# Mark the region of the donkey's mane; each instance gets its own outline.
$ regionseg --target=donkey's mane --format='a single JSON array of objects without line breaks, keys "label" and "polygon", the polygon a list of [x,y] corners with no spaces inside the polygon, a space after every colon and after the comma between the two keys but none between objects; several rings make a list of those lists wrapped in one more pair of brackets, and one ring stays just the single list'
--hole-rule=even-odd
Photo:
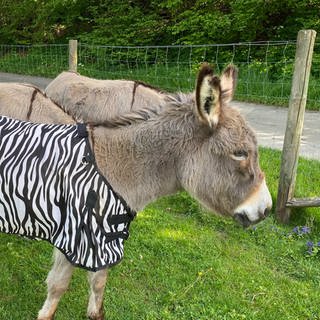
[{"label": "donkey's mane", "polygon": [[[167,92],[157,87],[144,82],[139,80],[133,80],[134,84],[135,87],[142,86],[153,90],[159,93],[164,94],[168,94]],[[125,80],[123,81],[128,81],[126,80]]]},{"label": "donkey's mane", "polygon": [[166,103],[162,105],[158,105],[154,106],[146,107],[136,110],[131,111],[108,120],[104,120],[103,122],[96,122],[90,123],[91,126],[96,127],[102,126],[108,128],[118,128],[136,124],[150,120],[155,118],[161,115],[167,115],[176,113],[184,107],[191,109],[192,103],[194,103],[193,94],[175,93],[177,94],[166,94]]},{"label": "donkey's mane", "polygon": [[36,92],[41,94],[41,95],[46,97],[46,96],[42,90],[38,87],[32,84],[28,83],[18,83],[16,84],[20,84],[20,85],[34,89]]},{"label": "donkey's mane", "polygon": [[90,125],[94,127],[98,127],[100,126],[108,128],[115,128],[127,126],[135,124],[141,122],[149,120],[152,117],[159,114],[159,112],[155,109],[147,108],[143,108],[141,109],[136,111],[132,111],[124,114],[123,115],[119,115],[111,119],[105,120],[102,122],[90,122]]}]

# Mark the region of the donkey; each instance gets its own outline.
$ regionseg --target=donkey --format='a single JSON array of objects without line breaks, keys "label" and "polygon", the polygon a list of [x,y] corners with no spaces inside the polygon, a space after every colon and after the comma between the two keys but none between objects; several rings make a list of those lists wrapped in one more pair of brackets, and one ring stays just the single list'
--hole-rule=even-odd
[{"label": "donkey", "polygon": [[[151,105],[147,108],[130,112],[106,121],[92,123],[88,126],[90,142],[100,171],[107,179],[117,193],[121,195],[133,210],[139,211],[147,204],[162,196],[175,193],[179,190],[184,189],[212,212],[219,213],[224,216],[233,218],[245,227],[257,223],[266,217],[272,205],[272,200],[266,184],[265,177],[259,166],[257,142],[255,135],[238,111],[228,106],[235,89],[237,70],[232,66],[227,67],[220,77],[215,76],[210,66],[204,64],[198,74],[194,103],[188,98],[181,96],[166,103],[160,109]],[[38,320],[52,320],[61,297],[67,289],[74,268],[60,251],[55,250],[54,256],[55,260],[47,279],[48,291],[47,298],[38,315]],[[27,103],[24,107],[28,110],[22,114],[20,107],[7,102],[7,107],[0,105],[0,114],[13,116],[16,111],[17,118],[24,121],[26,114],[31,122],[41,121],[62,123],[75,123],[73,119],[56,106],[44,105],[40,108],[31,108]],[[90,294],[87,313],[90,320],[104,320],[103,295],[107,277],[107,269],[89,273]]]},{"label": "donkey", "polygon": [[58,123],[71,124],[75,122],[74,119],[66,114],[61,108],[45,96],[39,88],[30,84],[18,83],[0,83],[0,115],[4,115],[10,117],[22,120],[33,120],[40,123]]},{"label": "donkey", "polygon": [[83,76],[73,72],[62,72],[46,87],[45,94],[64,109],[68,113],[73,115],[77,120],[81,120],[85,122],[98,121],[111,119],[118,115],[149,106],[163,106],[173,97],[169,94],[140,81],[122,80],[99,80]]}]

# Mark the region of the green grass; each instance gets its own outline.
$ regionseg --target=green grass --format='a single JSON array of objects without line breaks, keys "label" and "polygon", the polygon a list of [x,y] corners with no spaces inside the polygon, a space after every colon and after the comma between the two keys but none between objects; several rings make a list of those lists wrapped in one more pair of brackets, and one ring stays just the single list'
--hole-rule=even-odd
[{"label": "green grass", "polygon": [[[185,192],[176,195],[163,198],[148,206],[131,225],[131,235],[125,246],[125,257],[121,264],[111,269],[105,296],[105,311],[108,320],[134,320],[138,319],[153,320],[201,320],[221,319],[284,320],[311,320],[320,319],[320,255],[315,253],[310,256],[307,252],[307,241],[320,241],[320,209],[309,209],[294,212],[290,224],[285,226],[278,224],[274,218],[274,214],[254,228],[243,230],[231,221],[210,214],[203,210]],[[0,320],[25,320],[34,319],[46,295],[45,278],[51,264],[51,247],[47,243],[22,239],[18,237],[0,234],[0,259],[1,263],[0,284]],[[86,272],[76,269],[69,291],[64,296],[59,306],[56,316],[57,320],[76,319],[85,319],[87,296]],[[299,163],[298,185],[300,194],[304,196],[320,195],[320,183],[308,183],[307,177],[312,177],[313,181],[320,181],[319,162],[301,159]],[[264,148],[261,152],[261,165],[265,171],[272,196],[275,201],[277,191],[280,161],[280,152]],[[292,231],[295,226],[306,226],[311,227],[311,233],[297,234]]]}]

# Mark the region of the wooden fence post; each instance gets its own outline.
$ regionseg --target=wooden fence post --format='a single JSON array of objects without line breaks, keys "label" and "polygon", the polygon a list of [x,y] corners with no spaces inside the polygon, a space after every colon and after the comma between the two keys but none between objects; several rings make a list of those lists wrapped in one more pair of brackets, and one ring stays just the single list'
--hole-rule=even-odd
[{"label": "wooden fence post", "polygon": [[307,97],[309,78],[312,61],[313,49],[316,36],[316,32],[313,30],[301,30],[298,34],[294,69],[288,113],[287,124],[284,141],[282,156],[280,175],[277,200],[276,211],[279,221],[284,223],[288,222],[291,212],[291,208],[287,206],[287,202],[293,197],[299,153],[300,142],[304,119],[304,115]]},{"label": "wooden fence post", "polygon": [[77,40],[69,40],[69,71],[77,72],[77,57],[78,59],[77,52]]}]

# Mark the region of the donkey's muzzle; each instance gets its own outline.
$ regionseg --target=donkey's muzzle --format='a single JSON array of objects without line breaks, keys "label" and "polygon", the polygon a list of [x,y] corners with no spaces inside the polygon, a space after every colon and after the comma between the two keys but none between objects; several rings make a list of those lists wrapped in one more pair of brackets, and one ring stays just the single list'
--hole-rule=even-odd
[{"label": "donkey's muzzle", "polygon": [[269,207],[268,209],[267,207],[263,213],[261,211],[259,214],[259,219],[255,221],[252,221],[250,220],[245,212],[237,213],[234,216],[235,221],[236,221],[242,226],[245,228],[249,227],[250,225],[255,224],[263,220],[269,215],[270,211]]},{"label": "donkey's muzzle", "polygon": [[236,221],[245,228],[249,227],[251,224],[251,222],[245,213],[236,213],[234,216],[235,221]]}]

